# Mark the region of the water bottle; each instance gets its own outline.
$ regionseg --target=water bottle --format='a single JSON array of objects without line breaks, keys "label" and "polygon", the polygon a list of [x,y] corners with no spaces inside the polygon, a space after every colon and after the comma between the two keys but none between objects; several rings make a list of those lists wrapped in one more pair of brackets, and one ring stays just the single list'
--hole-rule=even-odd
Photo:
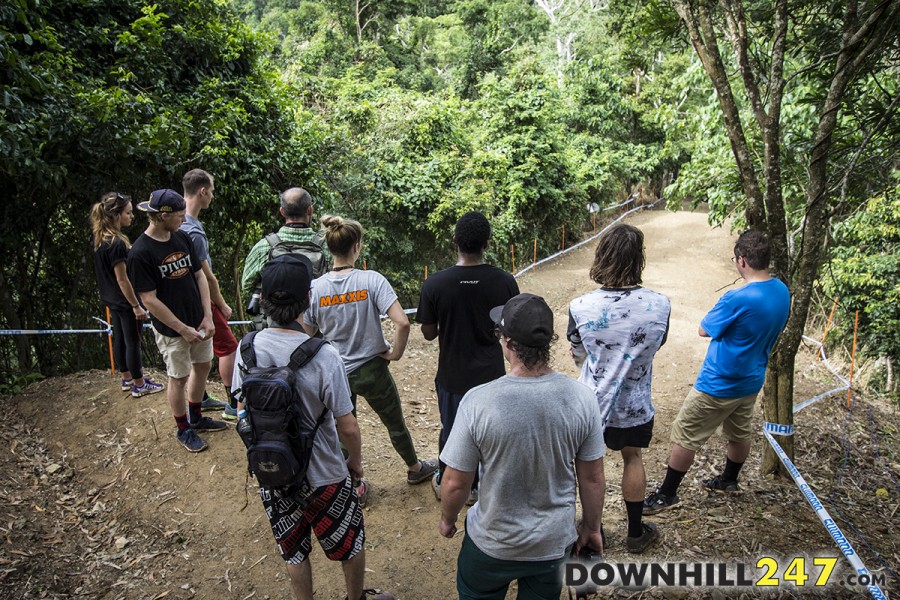
[{"label": "water bottle", "polygon": [[247,306],[247,310],[248,314],[255,316],[259,314],[260,294],[260,289],[255,289],[252,294],[249,302]]},{"label": "water bottle", "polygon": [[253,440],[252,428],[250,422],[246,408],[238,411],[238,423],[236,429],[246,447],[249,448]]}]

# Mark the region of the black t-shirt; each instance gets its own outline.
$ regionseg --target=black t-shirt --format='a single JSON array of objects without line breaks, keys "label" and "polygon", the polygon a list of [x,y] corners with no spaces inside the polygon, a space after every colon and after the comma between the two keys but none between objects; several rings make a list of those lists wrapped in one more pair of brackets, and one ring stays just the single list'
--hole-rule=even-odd
[{"label": "black t-shirt", "polygon": [[[201,269],[201,263],[194,254],[189,236],[181,231],[175,231],[168,242],[162,242],[155,240],[144,233],[135,242],[128,257],[127,270],[135,291],[138,293],[156,290],[157,298],[166,305],[179,320],[191,327],[198,327],[203,319],[203,310],[199,290],[194,273]],[[151,320],[155,329],[161,334],[178,338],[179,334],[161,322],[151,314]]]},{"label": "black t-shirt", "polygon": [[505,374],[504,358],[488,312],[493,308],[502,305],[519,293],[517,282],[512,275],[494,266],[484,264],[475,266],[454,266],[436,273],[427,279],[422,287],[416,319],[420,324],[438,324],[440,357],[436,379],[449,393],[462,394],[474,387],[498,378]]},{"label": "black t-shirt", "polygon": [[128,311],[132,310],[130,304],[124,296],[118,284],[114,270],[115,265],[127,260],[128,252],[123,241],[119,237],[114,237],[110,240],[105,240],[93,253],[94,268],[102,302],[111,310]]}]

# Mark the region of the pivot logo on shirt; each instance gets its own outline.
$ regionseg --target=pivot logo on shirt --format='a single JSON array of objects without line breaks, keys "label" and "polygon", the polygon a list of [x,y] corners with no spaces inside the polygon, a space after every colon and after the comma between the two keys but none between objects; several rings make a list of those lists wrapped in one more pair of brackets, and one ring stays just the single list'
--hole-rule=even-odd
[{"label": "pivot logo on shirt", "polygon": [[361,289],[363,290],[354,291],[343,294],[337,294],[329,296],[324,296],[320,298],[319,303],[320,307],[324,307],[363,301],[368,299],[368,289]]},{"label": "pivot logo on shirt", "polygon": [[163,278],[174,279],[183,277],[191,271],[192,265],[190,254],[180,251],[171,254],[163,259],[163,264],[157,265]]}]

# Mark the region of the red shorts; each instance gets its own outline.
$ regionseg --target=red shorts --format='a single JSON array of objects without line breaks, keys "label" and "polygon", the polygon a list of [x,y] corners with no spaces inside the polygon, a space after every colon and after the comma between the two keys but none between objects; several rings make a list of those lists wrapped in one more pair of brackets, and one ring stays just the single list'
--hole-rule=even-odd
[{"label": "red shorts", "polygon": [[235,352],[238,347],[238,342],[232,332],[224,316],[218,307],[213,302],[212,309],[213,324],[215,329],[213,340],[213,351],[216,357],[225,357]]}]

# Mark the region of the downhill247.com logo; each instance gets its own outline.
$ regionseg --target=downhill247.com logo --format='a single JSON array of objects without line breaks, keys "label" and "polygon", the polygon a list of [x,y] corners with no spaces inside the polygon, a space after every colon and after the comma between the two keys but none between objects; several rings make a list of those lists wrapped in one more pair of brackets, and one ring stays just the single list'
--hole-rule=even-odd
[{"label": "downhill247.com logo", "polygon": [[[763,557],[757,560],[755,568],[745,563],[697,563],[679,562],[657,563],[626,563],[588,562],[575,560],[564,563],[564,582],[566,586],[590,591],[604,587],[619,587],[637,589],[651,587],[677,587],[760,588],[790,585],[800,588],[813,587],[824,587],[839,580],[832,577],[839,558],[830,556],[817,557],[796,557],[789,559],[779,559],[772,557]],[[886,577],[882,574],[866,573],[851,573],[840,579],[841,583],[851,586],[864,586],[884,584]]]}]

